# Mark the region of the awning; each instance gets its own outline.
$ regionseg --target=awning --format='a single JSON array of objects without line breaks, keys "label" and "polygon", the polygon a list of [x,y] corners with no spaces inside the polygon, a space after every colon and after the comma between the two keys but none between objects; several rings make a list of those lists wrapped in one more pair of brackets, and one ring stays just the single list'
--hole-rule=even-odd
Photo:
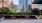
[{"label": "awning", "polygon": [[42,1],[37,2],[35,1],[31,4],[42,4]]}]

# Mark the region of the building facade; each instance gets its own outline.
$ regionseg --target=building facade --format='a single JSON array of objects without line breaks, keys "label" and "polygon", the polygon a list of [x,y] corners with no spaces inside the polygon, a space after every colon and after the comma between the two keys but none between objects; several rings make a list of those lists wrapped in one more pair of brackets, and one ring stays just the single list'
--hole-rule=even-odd
[{"label": "building facade", "polygon": [[9,3],[10,5],[10,0],[0,0],[0,8],[4,7],[8,7]]},{"label": "building facade", "polygon": [[29,11],[29,7],[28,2],[30,0],[19,0],[19,4],[20,8],[23,8],[22,10],[24,11],[22,12],[28,12]]},{"label": "building facade", "polygon": [[0,8],[2,8],[2,0],[0,0]]},{"label": "building facade", "polygon": [[[32,4],[32,9],[36,8],[40,10],[42,10],[42,4],[41,3],[38,4],[38,3],[35,4]],[[36,2],[42,1],[40,0],[38,1],[38,0],[34,0],[34,1],[32,0],[33,1],[33,3],[35,3]],[[34,1],[36,1],[34,2]]]},{"label": "building facade", "polygon": [[[38,8],[38,4],[32,4],[32,9],[37,8]],[[35,0],[32,0],[33,3]]]},{"label": "building facade", "polygon": [[2,7],[8,7],[9,3],[9,0],[3,0],[2,3]]}]

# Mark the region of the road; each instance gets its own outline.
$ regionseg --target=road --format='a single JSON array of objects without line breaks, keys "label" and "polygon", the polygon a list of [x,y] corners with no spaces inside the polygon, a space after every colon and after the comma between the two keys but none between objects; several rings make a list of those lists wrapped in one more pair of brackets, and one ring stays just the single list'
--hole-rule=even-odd
[{"label": "road", "polygon": [[4,20],[0,23],[42,23],[42,19],[15,19],[17,20],[12,19],[14,20]]}]

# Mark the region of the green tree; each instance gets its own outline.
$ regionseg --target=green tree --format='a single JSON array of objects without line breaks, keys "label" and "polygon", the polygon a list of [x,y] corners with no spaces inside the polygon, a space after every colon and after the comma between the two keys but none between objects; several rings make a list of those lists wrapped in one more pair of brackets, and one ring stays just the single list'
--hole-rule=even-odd
[{"label": "green tree", "polygon": [[39,13],[39,15],[42,15],[42,10],[40,10]]},{"label": "green tree", "polygon": [[12,13],[16,12],[15,7],[13,6],[11,7],[10,8],[10,12]]},{"label": "green tree", "polygon": [[0,13],[10,13],[10,10],[6,7],[2,7],[4,8],[0,8]]},{"label": "green tree", "polygon": [[33,15],[39,15],[39,9],[35,8],[32,10]]}]

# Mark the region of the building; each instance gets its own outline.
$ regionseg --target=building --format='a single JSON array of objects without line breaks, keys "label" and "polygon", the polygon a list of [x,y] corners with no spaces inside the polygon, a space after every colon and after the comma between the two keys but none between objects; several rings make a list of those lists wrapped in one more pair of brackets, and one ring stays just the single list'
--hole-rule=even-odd
[{"label": "building", "polygon": [[42,0],[36,0],[32,3],[35,4],[42,4]]},{"label": "building", "polygon": [[9,3],[10,5],[10,0],[0,0],[0,8],[4,7],[8,7]]},{"label": "building", "polygon": [[37,8],[38,8],[38,4],[32,4],[32,9]]},{"label": "building", "polygon": [[24,12],[28,12],[29,11],[29,7],[28,2],[30,0],[19,0],[19,7],[24,9],[22,9],[23,11]]},{"label": "building", "polygon": [[[42,5],[41,0],[40,1],[36,0],[34,0],[32,4],[32,9],[37,8],[40,10],[42,10]],[[38,2],[39,2],[39,3],[38,4]]]},{"label": "building", "polygon": [[10,1],[8,0],[2,0],[2,7],[8,7]]},{"label": "building", "polygon": [[[32,5],[32,9],[37,8],[38,8],[38,4],[32,4]],[[32,3],[35,1],[36,0],[32,0]]]},{"label": "building", "polygon": [[2,8],[2,0],[0,0],[0,8]]}]

